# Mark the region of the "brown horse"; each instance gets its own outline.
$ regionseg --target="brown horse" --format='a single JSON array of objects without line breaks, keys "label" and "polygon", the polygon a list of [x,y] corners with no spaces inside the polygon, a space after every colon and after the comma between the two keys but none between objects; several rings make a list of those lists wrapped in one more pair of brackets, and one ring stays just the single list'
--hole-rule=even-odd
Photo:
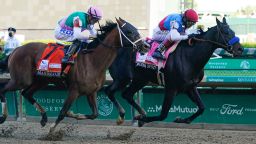
[{"label": "brown horse", "polygon": [[[119,48],[142,48],[143,44],[141,37],[136,28],[126,21],[120,18],[116,19],[117,23],[107,22],[105,26],[101,27],[101,32],[93,42],[89,43],[88,48],[93,48],[93,52],[88,54],[83,54],[82,51],[79,52],[75,63],[72,67],[69,73],[65,79],[40,77],[36,75],[36,65],[47,45],[43,43],[30,43],[20,47],[15,50],[10,57],[8,65],[10,73],[11,79],[0,91],[0,97],[3,109],[2,110],[3,115],[0,119],[0,123],[3,123],[7,117],[7,113],[6,100],[4,94],[8,91],[22,90],[22,95],[42,114],[41,125],[44,126],[47,122],[47,116],[45,110],[37,103],[33,97],[33,93],[39,89],[48,85],[49,83],[60,84],[64,82],[67,86],[68,92],[68,96],[64,103],[64,105],[60,112],[58,117],[55,122],[51,127],[50,131],[53,131],[59,122],[64,119],[65,116],[72,117],[78,119],[95,119],[98,115],[96,100],[97,91],[102,87],[105,80],[105,73],[108,68],[116,57]],[[76,115],[68,111],[75,99],[82,95],[86,95],[90,106],[92,110],[92,115]]]}]

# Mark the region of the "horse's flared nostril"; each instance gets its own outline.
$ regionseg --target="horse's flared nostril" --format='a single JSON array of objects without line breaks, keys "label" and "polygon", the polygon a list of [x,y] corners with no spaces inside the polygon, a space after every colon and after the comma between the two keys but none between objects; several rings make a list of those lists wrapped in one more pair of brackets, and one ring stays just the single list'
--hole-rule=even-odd
[{"label": "horse's flared nostril", "polygon": [[242,48],[241,46],[240,51],[243,52],[244,50],[243,46]]}]

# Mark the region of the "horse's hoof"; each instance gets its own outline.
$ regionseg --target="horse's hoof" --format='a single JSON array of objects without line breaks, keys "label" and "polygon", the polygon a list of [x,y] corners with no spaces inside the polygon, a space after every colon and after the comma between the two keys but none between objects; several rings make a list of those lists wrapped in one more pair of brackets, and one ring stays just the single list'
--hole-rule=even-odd
[{"label": "horse's hoof", "polygon": [[142,127],[145,123],[145,122],[139,120],[138,123],[138,127]]},{"label": "horse's hoof", "polygon": [[40,122],[41,126],[44,127],[46,125],[47,121],[44,121],[43,118]]},{"label": "horse's hoof", "polygon": [[0,116],[0,124],[4,123],[7,117],[6,116],[2,116],[1,118]]},{"label": "horse's hoof", "polygon": [[147,118],[147,116],[145,115],[140,114],[140,115],[135,116],[134,119],[135,120],[141,121],[145,122]]},{"label": "horse's hoof", "polygon": [[42,113],[42,118],[40,122],[40,123],[43,128],[46,124],[48,120],[47,117],[46,113],[44,113],[43,115]]},{"label": "horse's hoof", "polygon": [[146,116],[144,115],[138,115],[134,117],[134,120],[141,120]]},{"label": "horse's hoof", "polygon": [[119,116],[116,122],[118,126],[119,125],[120,125],[124,123],[124,118],[123,118]]}]

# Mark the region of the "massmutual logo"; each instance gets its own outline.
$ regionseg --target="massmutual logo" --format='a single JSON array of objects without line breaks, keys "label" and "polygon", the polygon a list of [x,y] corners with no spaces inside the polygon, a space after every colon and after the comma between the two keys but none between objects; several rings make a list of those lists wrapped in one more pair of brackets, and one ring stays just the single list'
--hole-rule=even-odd
[{"label": "massmutual logo", "polygon": [[100,94],[99,96],[98,94],[97,100],[98,104],[99,114],[103,116],[107,116],[111,114],[113,110],[113,104],[109,99],[108,97],[102,94]]},{"label": "massmutual logo", "polygon": [[250,69],[250,63],[248,61],[244,60],[240,63],[240,67],[243,69]]}]

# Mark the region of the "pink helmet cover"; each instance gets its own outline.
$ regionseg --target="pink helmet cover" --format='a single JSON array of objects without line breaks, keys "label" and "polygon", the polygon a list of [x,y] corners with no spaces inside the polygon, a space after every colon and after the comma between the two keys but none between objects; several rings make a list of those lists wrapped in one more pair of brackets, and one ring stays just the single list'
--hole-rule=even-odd
[{"label": "pink helmet cover", "polygon": [[87,13],[93,17],[98,19],[102,19],[103,13],[101,9],[97,7],[93,6],[91,6],[91,8],[90,6],[87,12]]}]

